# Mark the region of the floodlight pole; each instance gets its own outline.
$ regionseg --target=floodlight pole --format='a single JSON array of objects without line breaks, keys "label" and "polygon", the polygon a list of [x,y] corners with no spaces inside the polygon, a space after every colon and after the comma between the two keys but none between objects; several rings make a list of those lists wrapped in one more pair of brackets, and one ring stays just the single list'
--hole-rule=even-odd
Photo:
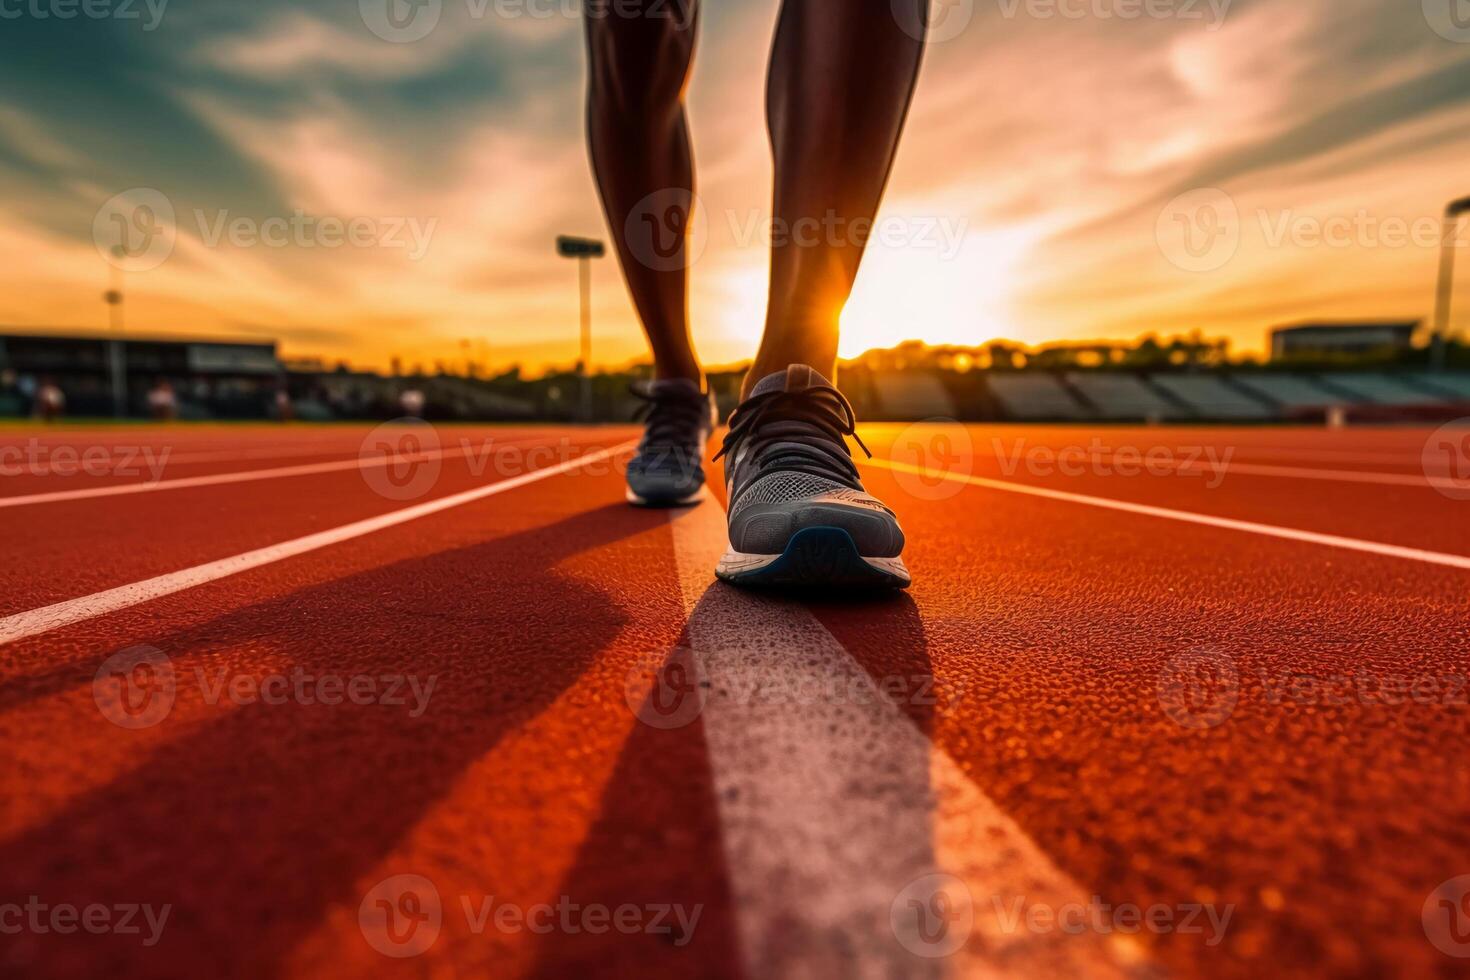
[{"label": "floodlight pole", "polygon": [[1460,217],[1470,211],[1470,196],[1447,204],[1444,219],[1444,232],[1442,239],[1431,354],[1431,366],[1434,371],[1442,371],[1444,367],[1453,294],[1455,250],[1458,245],[1458,229]]},{"label": "floodlight pole", "polygon": [[556,242],[559,256],[578,259],[579,273],[580,322],[580,383],[581,415],[584,422],[592,422],[592,405],[590,371],[591,348],[590,271],[590,259],[602,257],[606,251],[601,241],[559,235]]},{"label": "floodlight pole", "polygon": [[126,256],[123,247],[119,245],[112,248],[117,261],[110,263],[110,289],[103,295],[110,309],[110,325],[113,336],[108,343],[112,397],[114,416],[120,420],[126,413],[125,373],[122,343],[124,326],[122,269],[119,263]]},{"label": "floodlight pole", "polygon": [[592,418],[592,399],[590,375],[591,340],[590,285],[590,258],[584,254],[578,258],[579,273],[580,327],[581,345],[580,352],[581,376],[580,380],[581,396],[581,410],[584,422],[590,422]]}]

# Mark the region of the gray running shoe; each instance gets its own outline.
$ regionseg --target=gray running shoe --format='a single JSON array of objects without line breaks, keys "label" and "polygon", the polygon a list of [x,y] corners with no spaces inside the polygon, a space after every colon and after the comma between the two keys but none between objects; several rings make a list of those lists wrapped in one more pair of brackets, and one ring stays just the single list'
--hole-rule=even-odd
[{"label": "gray running shoe", "polygon": [[836,388],[808,365],[796,365],[763,378],[730,418],[729,432],[717,457],[726,456],[730,549],[717,565],[717,577],[742,586],[907,587],[911,578],[900,556],[905,540],[894,513],[865,491],[844,437],[857,439],[852,406]]},{"label": "gray running shoe", "polygon": [[717,412],[712,393],[703,392],[695,382],[685,379],[667,379],[634,386],[633,394],[645,402],[638,415],[645,423],[644,435],[627,470],[627,500],[638,506],[665,507],[693,504],[705,497],[705,476],[701,465],[709,436],[716,424]]}]

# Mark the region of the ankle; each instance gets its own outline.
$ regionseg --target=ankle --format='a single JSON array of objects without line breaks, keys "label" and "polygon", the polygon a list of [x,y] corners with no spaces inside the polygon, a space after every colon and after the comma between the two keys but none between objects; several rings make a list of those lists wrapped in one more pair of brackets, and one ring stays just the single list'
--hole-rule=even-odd
[{"label": "ankle", "polygon": [[661,363],[656,364],[654,374],[655,380],[676,380],[681,379],[693,381],[702,391],[706,385],[704,373],[697,362],[690,362],[668,365]]}]

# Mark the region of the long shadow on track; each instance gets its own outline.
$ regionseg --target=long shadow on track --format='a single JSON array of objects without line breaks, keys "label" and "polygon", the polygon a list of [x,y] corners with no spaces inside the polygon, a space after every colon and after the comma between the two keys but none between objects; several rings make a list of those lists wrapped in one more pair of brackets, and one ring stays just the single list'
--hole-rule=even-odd
[{"label": "long shadow on track", "polygon": [[[174,908],[159,946],[144,949],[136,936],[36,933],[7,937],[0,965],[32,975],[262,975],[275,969],[333,902],[357,907],[357,884],[451,788],[459,774],[516,727],[537,715],[578,677],[628,622],[624,613],[605,593],[553,571],[563,559],[656,529],[664,516],[617,506],[578,514],[556,524],[376,569],[286,595],[153,641],[181,670],[216,669],[245,647],[267,648],[313,676],[412,674],[438,677],[429,709],[418,718],[382,705],[244,705],[174,741],[128,776],[78,798],[51,820],[0,847],[0,894],[41,896],[51,904],[171,903]],[[36,694],[91,675],[95,661],[57,672]]]},{"label": "long shadow on track", "polygon": [[[711,766],[703,716],[676,728],[637,723],[628,737],[602,799],[600,812],[560,889],[563,894],[592,897],[611,907],[623,902],[701,904],[704,909],[692,944],[678,948],[665,937],[602,935],[558,936],[541,944],[536,976],[744,976],[715,777]],[[899,705],[926,732],[933,705],[927,694],[934,686],[917,607],[906,594],[853,602],[825,599],[812,604],[852,618],[853,628],[864,636],[864,649],[890,649],[898,660],[881,666],[871,658],[858,658],[880,692],[886,680],[913,684],[916,695]],[[783,922],[779,933],[764,937],[766,953],[798,970],[819,949],[830,955],[826,969],[854,974],[875,964],[855,961],[871,949],[872,936],[837,933],[811,934],[811,923],[793,917]],[[690,617],[737,615],[750,604],[787,601],[713,583]],[[882,752],[896,771],[885,777],[904,781],[904,794],[928,818],[923,802],[932,798],[927,757],[900,761],[891,747]],[[908,851],[933,861],[932,823],[925,818],[910,826],[898,821],[889,829]],[[757,708],[767,700],[780,711],[803,712],[801,699],[813,690],[785,690],[778,685],[750,695]],[[822,900],[819,894],[771,895],[762,898],[775,906],[800,908]],[[934,963],[900,953],[910,976],[919,977],[938,973]],[[706,622],[697,634],[721,634],[720,626]],[[891,943],[885,914],[880,942]],[[871,779],[875,773],[853,772],[853,780]],[[867,870],[880,875],[885,860]],[[738,704],[729,709],[737,713],[750,705]],[[908,881],[893,882],[894,893]],[[767,815],[779,826],[780,815]]]}]

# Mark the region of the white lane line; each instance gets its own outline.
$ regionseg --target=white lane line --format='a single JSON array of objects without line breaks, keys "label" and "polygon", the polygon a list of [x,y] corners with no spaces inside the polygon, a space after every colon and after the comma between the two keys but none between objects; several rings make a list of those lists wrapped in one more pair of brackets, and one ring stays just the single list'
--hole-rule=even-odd
[{"label": "white lane line", "polygon": [[[1019,903],[1056,909],[1089,902],[1090,894],[1068,876],[905,715],[835,638],[800,604],[715,583],[711,573],[725,546],[724,511],[712,501],[671,518],[688,645],[677,675],[684,691],[702,691],[698,715],[708,752],[746,973],[751,976],[939,977],[944,976],[1129,976],[1147,959],[1143,948],[1125,937],[1033,931],[1007,917]],[[937,873],[956,877],[969,901],[940,906],[924,879]],[[667,687],[650,693],[650,707],[669,704]],[[967,903],[974,921],[945,921]]]},{"label": "white lane line", "polygon": [[[1211,476],[1221,481],[1233,474],[1340,482],[1464,490],[1466,484],[1445,478],[1379,471],[1348,470],[1316,467],[1303,467],[1229,461],[1222,460],[1217,463],[1196,461],[1182,462],[1159,460],[1147,463],[1139,462],[1131,464],[1135,470],[1144,471],[1145,466],[1160,466],[1169,470],[1197,472]],[[1095,456],[1092,461],[1116,464],[1115,457]]]},{"label": "white lane line", "polygon": [[1422,466],[1422,454],[1417,452],[1365,451],[1332,450],[1309,447],[1286,447],[1282,448],[1245,446],[1236,448],[1234,456],[1262,459],[1286,459],[1290,460],[1317,459],[1324,461],[1344,463],[1383,463]]},{"label": "white lane line", "polygon": [[1448,479],[1415,474],[1272,465],[1221,461],[1218,467],[1197,462],[1170,464],[1175,469],[1206,472],[1217,470],[1221,479],[1235,473],[1250,475],[1354,483],[1374,484],[1443,489],[1465,489],[1464,484]]},{"label": "white lane line", "polygon": [[424,517],[530,484],[613,456],[633,447],[637,442],[628,442],[522,475],[244,553],[85,596],[0,618],[0,644],[8,643],[134,606],[151,600]]},{"label": "white lane line", "polygon": [[[1144,465],[1161,465],[1167,469],[1206,473],[1222,481],[1233,474],[1356,483],[1464,490],[1464,485],[1449,479],[1416,474],[1295,466],[1227,461],[1222,459],[1217,463],[1195,461],[1181,462],[1157,460],[1147,464],[1133,464],[1137,470]],[[1094,457],[1098,460],[1114,462],[1115,457]]]},{"label": "white lane line", "polygon": [[[109,463],[118,461],[116,457],[131,461],[134,469],[140,468],[139,460],[153,460],[163,466],[185,464],[313,457],[357,456],[361,450],[360,441],[351,443],[334,440],[329,442],[305,443],[301,442],[279,443],[229,450],[174,452],[178,444],[166,443],[155,446],[101,446],[109,454]],[[62,464],[43,462],[16,464],[14,454],[7,454],[8,449],[29,449],[24,443],[11,446],[0,445],[0,474],[24,465],[24,476],[53,476],[53,465],[61,468],[54,475],[72,477],[80,466],[80,461]],[[41,445],[49,454],[66,447],[81,452],[98,445],[94,443]],[[507,438],[495,444],[503,444],[530,439],[523,430],[506,430]],[[98,475],[109,476],[116,474],[104,473]]]},{"label": "white lane line", "polygon": [[[136,452],[109,448],[109,464],[115,463],[124,468],[141,469],[138,459],[151,460],[164,467],[179,464],[244,461],[259,459],[280,459],[311,456],[341,456],[358,454],[359,449],[355,447],[343,447],[339,444],[334,447],[315,448],[298,446],[290,449],[195,452],[175,453],[169,447],[140,447]],[[25,463],[23,476],[74,476],[82,463],[61,463],[39,462],[34,464]],[[0,448],[0,463],[8,459]],[[108,472],[99,476],[125,475]],[[18,465],[11,463],[12,471]]]},{"label": "white lane line", "polygon": [[[413,464],[474,455],[488,455],[488,446],[475,447],[467,444],[456,448],[435,450],[411,455],[380,455],[317,463],[150,481],[11,496],[0,496],[0,508],[16,507],[76,500],[240,483],[302,476],[358,469],[370,469],[395,464]],[[495,442],[494,446],[521,445],[537,441],[532,439]]]},{"label": "white lane line", "polygon": [[[1415,474],[1385,472],[1238,462],[1221,459],[1218,463],[1195,461],[1183,462],[1156,460],[1150,463],[1132,463],[1137,470],[1156,465],[1175,471],[1187,471],[1210,475],[1221,481],[1233,474],[1340,482],[1465,490],[1464,484],[1448,479]],[[1092,460],[1116,464],[1116,457],[1096,456]]]},{"label": "white lane line", "polygon": [[[1237,462],[1234,456],[1213,461],[1182,461],[1159,459],[1146,461],[1147,450],[1140,450],[1139,458],[1128,464],[1140,474],[1146,472],[1146,467],[1158,467],[1174,471],[1200,472],[1220,480],[1234,474],[1341,482],[1458,490],[1465,490],[1465,482],[1419,474]],[[1005,465],[1018,457],[986,453],[971,453],[970,458],[1002,461],[1002,471],[1009,475],[1015,472],[1016,465]],[[1116,453],[1089,453],[1082,456],[1090,464],[1104,463],[1118,465]],[[1052,468],[1058,470],[1060,463],[1052,463]],[[1040,445],[1036,448],[1055,448]]]},{"label": "white lane line", "polygon": [[905,463],[875,458],[865,461],[867,465],[934,478],[966,483],[984,488],[1142,515],[1244,532],[1466,570],[1470,570],[1470,556],[1430,551],[1347,537],[1135,503],[1115,499],[1043,488],[1015,482],[933,470]]}]

